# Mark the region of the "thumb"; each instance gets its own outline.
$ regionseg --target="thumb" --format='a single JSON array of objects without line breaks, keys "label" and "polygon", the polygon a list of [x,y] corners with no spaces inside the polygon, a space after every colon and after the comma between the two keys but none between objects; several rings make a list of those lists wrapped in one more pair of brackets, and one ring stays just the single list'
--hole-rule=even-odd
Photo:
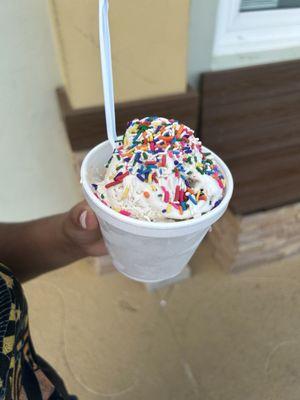
[{"label": "thumb", "polygon": [[83,201],[71,209],[70,214],[70,218],[73,225],[78,229],[86,230],[90,231],[98,229],[99,226],[98,221],[96,216],[92,210],[85,201]]}]

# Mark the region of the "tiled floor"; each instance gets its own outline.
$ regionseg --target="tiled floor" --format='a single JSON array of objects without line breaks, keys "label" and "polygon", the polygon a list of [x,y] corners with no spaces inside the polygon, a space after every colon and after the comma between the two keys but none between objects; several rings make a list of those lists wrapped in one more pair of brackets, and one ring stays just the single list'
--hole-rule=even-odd
[{"label": "tiled floor", "polygon": [[27,283],[25,289],[29,301],[32,333],[37,349],[63,376],[69,389],[83,400],[109,399],[136,400],[300,400],[300,258],[294,258],[250,270],[240,274],[230,275],[220,270],[213,260],[209,246],[205,241],[191,263],[195,275],[192,279],[152,294],[148,293],[143,286],[115,273],[99,277],[87,262],[81,262]]}]

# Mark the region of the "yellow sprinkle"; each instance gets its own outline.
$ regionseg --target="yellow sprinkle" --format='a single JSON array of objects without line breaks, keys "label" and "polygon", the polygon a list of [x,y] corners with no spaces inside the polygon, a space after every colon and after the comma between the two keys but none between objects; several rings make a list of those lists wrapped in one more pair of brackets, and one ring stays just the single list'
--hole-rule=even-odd
[{"label": "yellow sprinkle", "polygon": [[123,200],[127,198],[128,196],[129,191],[129,187],[127,185],[122,195],[121,200]]},{"label": "yellow sprinkle", "polygon": [[154,191],[157,191],[156,187],[154,186],[156,185],[151,185],[151,189]]},{"label": "yellow sprinkle", "polygon": [[152,133],[149,137],[149,141],[152,142],[153,141],[153,137]]},{"label": "yellow sprinkle", "polygon": [[172,208],[171,204],[168,204],[166,208],[168,214],[169,213],[170,213],[172,209]]},{"label": "yellow sprinkle", "polygon": [[198,202],[201,195],[201,192],[198,192],[196,198]]},{"label": "yellow sprinkle", "polygon": [[201,168],[203,167],[203,164],[199,162],[197,164],[196,162],[196,167]]},{"label": "yellow sprinkle", "polygon": [[152,173],[150,173],[148,179],[148,183],[152,183]]}]

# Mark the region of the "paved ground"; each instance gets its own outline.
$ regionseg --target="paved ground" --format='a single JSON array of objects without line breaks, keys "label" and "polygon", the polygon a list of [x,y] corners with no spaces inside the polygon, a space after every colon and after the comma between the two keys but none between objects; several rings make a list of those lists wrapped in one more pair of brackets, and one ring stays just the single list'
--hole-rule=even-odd
[{"label": "paved ground", "polygon": [[282,400],[299,400],[300,380],[300,258],[295,258],[249,270],[243,273],[232,275],[223,272],[213,260],[206,241],[192,261],[194,276],[191,280],[153,294],[146,292],[143,286],[127,279],[116,273],[99,277],[87,262],[81,262],[27,283],[25,289],[29,301],[32,333],[37,349],[63,376],[71,392],[77,394],[81,400],[111,399],[130,400]]}]

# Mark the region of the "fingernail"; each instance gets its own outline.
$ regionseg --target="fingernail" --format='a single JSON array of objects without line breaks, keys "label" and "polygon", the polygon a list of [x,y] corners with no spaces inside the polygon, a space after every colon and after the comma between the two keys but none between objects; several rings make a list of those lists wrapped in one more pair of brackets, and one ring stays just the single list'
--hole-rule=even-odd
[{"label": "fingernail", "polygon": [[80,224],[83,229],[87,229],[87,225],[86,221],[87,217],[87,210],[85,210],[80,216],[79,221],[80,219]]}]

